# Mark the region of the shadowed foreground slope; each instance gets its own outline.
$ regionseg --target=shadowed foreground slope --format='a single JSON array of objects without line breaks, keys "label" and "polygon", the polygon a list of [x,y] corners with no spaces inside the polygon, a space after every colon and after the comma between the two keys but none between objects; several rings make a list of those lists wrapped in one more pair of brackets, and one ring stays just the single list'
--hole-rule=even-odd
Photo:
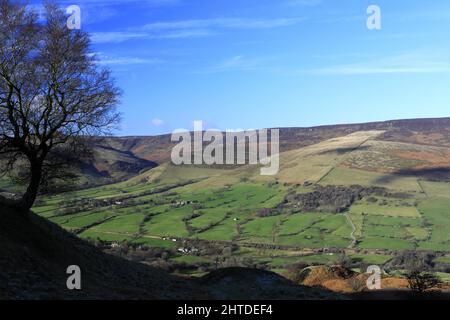
[{"label": "shadowed foreground slope", "polygon": [[[202,299],[206,298],[219,299],[310,299],[338,298],[338,295],[322,290],[299,286],[273,273],[259,270],[233,268],[218,270],[198,280],[189,279],[172,276],[163,271],[106,254],[82,240],[77,238],[54,224],[32,213],[24,215],[0,206],[0,299]],[[66,289],[66,270],[69,265],[79,265],[82,272],[82,291],[70,291]]]},{"label": "shadowed foreground slope", "polygon": [[[179,298],[191,296],[201,298],[205,294],[197,287],[185,280],[172,277],[162,272],[103,253],[87,243],[68,233],[59,227],[34,214],[22,215],[0,207],[0,270],[0,298],[39,299],[80,298],[110,298],[114,299],[127,298]],[[82,272],[82,291],[69,291],[66,287],[66,268],[70,265],[79,265]]]}]

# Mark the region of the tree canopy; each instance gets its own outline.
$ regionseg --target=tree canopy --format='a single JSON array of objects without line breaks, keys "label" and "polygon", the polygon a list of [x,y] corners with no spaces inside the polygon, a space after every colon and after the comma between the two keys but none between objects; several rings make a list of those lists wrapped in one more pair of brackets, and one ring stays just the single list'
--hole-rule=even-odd
[{"label": "tree canopy", "polygon": [[92,51],[88,34],[81,30],[69,30],[66,25],[67,17],[63,11],[53,4],[46,4],[44,19],[39,19],[38,15],[25,5],[7,0],[0,0],[0,153],[3,171],[9,171],[20,161],[27,163],[27,189],[16,205],[26,210],[32,206],[36,198],[39,188],[52,171],[68,162],[66,157],[73,153],[81,144],[83,137],[108,133],[119,120],[119,115],[116,110],[120,95],[120,91],[116,86],[109,70],[99,66],[95,55]]}]

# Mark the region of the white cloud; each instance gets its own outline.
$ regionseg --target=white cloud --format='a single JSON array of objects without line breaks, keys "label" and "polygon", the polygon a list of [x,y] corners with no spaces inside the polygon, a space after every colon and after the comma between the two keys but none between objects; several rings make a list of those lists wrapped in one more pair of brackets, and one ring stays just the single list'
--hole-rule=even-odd
[{"label": "white cloud", "polygon": [[151,120],[152,125],[156,127],[159,127],[164,125],[165,123],[164,121],[158,118],[155,118]]},{"label": "white cloud", "polygon": [[146,37],[146,35],[142,33],[134,32],[93,32],[95,33],[91,33],[91,41],[95,43],[118,43],[129,40],[137,39],[141,39]]},{"label": "white cloud", "polygon": [[112,58],[107,58],[99,61],[99,64],[110,65],[124,65],[143,64],[156,64],[161,62],[160,60],[156,59],[146,59],[135,57],[110,57]]},{"label": "white cloud", "polygon": [[[132,3],[158,7],[161,6],[169,6],[181,4],[183,2],[180,0],[82,0],[81,6],[86,4],[91,5],[100,5],[104,6],[106,5],[110,6],[115,5],[132,4]],[[65,5],[69,3],[73,5],[73,0],[62,0],[58,3]],[[37,2],[42,4],[42,0],[36,1],[33,0],[29,2],[32,4]]]},{"label": "white cloud", "polygon": [[311,7],[320,5],[324,1],[320,0],[288,0],[286,3],[287,5],[292,6],[306,6]]},{"label": "white cloud", "polygon": [[273,70],[273,61],[276,59],[273,57],[249,57],[242,55],[236,55],[221,62],[216,65],[209,68],[200,73],[211,73],[231,71],[240,71]]},{"label": "white cloud", "polygon": [[450,72],[450,65],[435,66],[413,67],[399,67],[381,66],[379,67],[375,66],[353,65],[349,65],[347,66],[340,66],[329,68],[318,69],[311,72],[312,74],[323,75],[359,75],[382,74],[423,73],[435,73]]},{"label": "white cloud", "polygon": [[159,34],[154,34],[147,32],[97,32],[91,34],[91,41],[96,44],[109,43],[119,43],[131,40],[166,39],[175,39],[190,38],[205,37],[217,34],[208,30],[175,30]]},{"label": "white cloud", "polygon": [[158,35],[150,36],[148,38],[168,39],[188,38],[192,38],[205,37],[216,35],[217,33],[214,32],[209,30],[203,29],[196,29],[192,30],[177,30]]},{"label": "white cloud", "polygon": [[433,53],[417,52],[402,54],[394,56],[381,58],[376,60],[360,63],[338,65],[310,70],[305,72],[309,74],[322,75],[360,75],[383,74],[398,74],[421,73],[446,73],[450,72],[450,58],[445,56]]},{"label": "white cloud", "polygon": [[[72,0],[61,0],[57,3],[63,8],[76,4],[81,7],[82,25],[87,25],[101,22],[112,19],[120,13],[120,8],[117,6],[126,5],[132,6],[131,5],[150,10],[154,8],[175,6],[182,4],[182,0],[83,0],[76,3]],[[40,0],[30,0],[28,6],[31,9],[38,13],[40,20],[44,20],[44,16],[45,10],[43,5],[44,1]]]},{"label": "white cloud", "polygon": [[149,64],[157,64],[162,62],[162,60],[154,58],[150,59],[149,58],[145,58],[125,56],[112,56],[104,54],[100,52],[94,54],[97,58],[98,59],[98,63],[102,65],[126,65]]},{"label": "white cloud", "polygon": [[186,20],[162,22],[151,23],[144,26],[143,30],[175,30],[198,29],[204,29],[208,28],[219,29],[260,29],[284,27],[298,24],[304,18],[287,18],[265,19],[235,18],[217,18],[215,19],[200,19]]},{"label": "white cloud", "polygon": [[155,39],[170,39],[193,38],[213,36],[221,33],[228,29],[269,29],[293,26],[304,20],[303,18],[288,18],[266,19],[234,18],[219,18],[215,19],[202,19],[156,22],[144,25],[140,27],[121,31],[107,32],[101,32],[93,33],[91,38],[94,43],[118,43],[130,40]]}]

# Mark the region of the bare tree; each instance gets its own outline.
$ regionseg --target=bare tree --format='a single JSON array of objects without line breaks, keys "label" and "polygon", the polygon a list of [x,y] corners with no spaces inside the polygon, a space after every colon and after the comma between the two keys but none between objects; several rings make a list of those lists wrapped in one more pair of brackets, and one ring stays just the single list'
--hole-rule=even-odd
[{"label": "bare tree", "polygon": [[32,207],[42,183],[50,173],[70,162],[69,156],[75,154],[86,136],[107,133],[120,120],[116,109],[120,93],[107,69],[99,67],[95,56],[90,49],[90,42],[88,34],[80,30],[69,30],[66,26],[66,14],[53,4],[46,4],[44,22],[31,10],[24,5],[7,0],[0,0],[0,159],[7,162],[3,166],[8,172],[20,161],[27,163],[27,187],[21,199],[12,204],[26,211]]}]

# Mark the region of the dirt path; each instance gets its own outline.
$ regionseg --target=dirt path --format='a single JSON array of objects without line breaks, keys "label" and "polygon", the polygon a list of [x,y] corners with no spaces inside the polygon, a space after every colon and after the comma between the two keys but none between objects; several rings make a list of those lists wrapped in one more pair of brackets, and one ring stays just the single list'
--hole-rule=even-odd
[{"label": "dirt path", "polygon": [[[234,241],[218,240],[207,240],[187,238],[182,238],[173,236],[163,237],[155,235],[139,235],[139,237],[151,239],[157,239],[169,241],[174,241],[171,239],[177,239],[177,241],[182,243],[184,239],[185,240],[191,241],[195,240],[196,241],[214,243],[220,245],[230,245],[235,243]],[[296,251],[297,253],[308,254],[323,254],[323,248],[310,248],[304,247],[290,246],[276,245],[275,243],[274,247],[279,250],[284,251]],[[354,234],[356,227],[348,216],[346,216],[350,223],[354,229],[351,234],[352,239],[352,243],[346,248],[340,248],[347,254],[352,254],[357,253],[358,249],[353,247],[357,244],[355,243],[357,240]],[[94,227],[92,230],[101,233],[115,235],[128,236],[135,237],[136,234],[108,231],[96,231]],[[364,251],[368,254],[386,254],[386,249],[365,249]],[[243,247],[256,248],[261,248],[259,243],[255,243],[239,242],[239,245]],[[403,250],[393,250],[392,253],[395,254],[401,252]],[[269,250],[272,248],[267,248],[265,249]]]}]

